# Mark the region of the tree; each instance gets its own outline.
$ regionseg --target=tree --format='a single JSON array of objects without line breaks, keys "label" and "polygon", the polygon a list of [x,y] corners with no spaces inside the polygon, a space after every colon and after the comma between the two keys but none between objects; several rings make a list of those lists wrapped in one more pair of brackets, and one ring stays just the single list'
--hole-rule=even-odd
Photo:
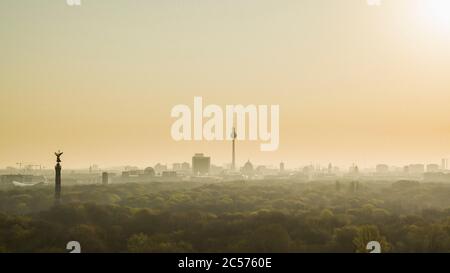
[{"label": "tree", "polygon": [[354,244],[356,249],[356,252],[361,253],[365,253],[369,251],[366,248],[368,243],[372,241],[376,241],[380,243],[382,252],[387,252],[389,251],[391,246],[389,244],[384,236],[381,236],[377,226],[371,225],[369,225],[359,226],[357,234],[353,241]]},{"label": "tree", "polygon": [[267,224],[269,225],[262,226],[256,230],[250,235],[249,242],[250,251],[255,252],[261,252],[265,253],[270,252],[288,252],[291,239],[288,233],[281,225],[277,224]]}]

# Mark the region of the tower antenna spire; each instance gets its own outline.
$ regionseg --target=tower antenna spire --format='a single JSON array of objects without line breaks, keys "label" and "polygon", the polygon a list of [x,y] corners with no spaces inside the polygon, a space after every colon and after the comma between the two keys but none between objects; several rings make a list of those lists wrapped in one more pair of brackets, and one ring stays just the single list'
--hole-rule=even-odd
[{"label": "tower antenna spire", "polygon": [[237,137],[236,129],[234,126],[233,129],[231,136],[232,140],[232,161],[231,170],[234,171],[236,166],[235,163],[235,141]]}]

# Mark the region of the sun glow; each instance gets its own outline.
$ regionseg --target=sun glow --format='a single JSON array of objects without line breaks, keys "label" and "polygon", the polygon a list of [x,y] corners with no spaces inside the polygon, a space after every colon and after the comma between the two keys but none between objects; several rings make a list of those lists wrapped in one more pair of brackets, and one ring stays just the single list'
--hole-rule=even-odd
[{"label": "sun glow", "polygon": [[434,28],[439,31],[443,31],[450,32],[450,0],[421,0],[419,4],[420,13],[424,20]]}]

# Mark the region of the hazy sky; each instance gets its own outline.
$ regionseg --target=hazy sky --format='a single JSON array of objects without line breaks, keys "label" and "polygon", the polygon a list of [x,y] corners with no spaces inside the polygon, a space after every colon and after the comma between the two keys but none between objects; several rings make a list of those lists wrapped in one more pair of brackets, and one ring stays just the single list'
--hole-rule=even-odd
[{"label": "hazy sky", "polygon": [[219,165],[230,161],[230,142],[174,142],[169,133],[174,120],[170,116],[171,108],[178,103],[192,105],[194,96],[202,96],[205,104],[280,104],[280,146],[278,152],[259,152],[259,142],[241,142],[236,146],[239,165],[248,159],[257,164],[277,164],[282,160],[291,168],[310,163],[348,165],[354,162],[365,167],[377,163],[402,164],[418,162],[439,162],[440,158],[450,154],[450,0],[384,0],[379,7],[369,6],[364,0],[83,0],[81,7],[70,7],[62,0],[1,0],[0,5],[0,167],[14,166],[16,162],[31,162],[49,167],[54,165],[54,150],[64,150],[63,163],[65,167],[87,167],[94,162],[102,167],[126,164],[144,166],[165,163],[188,161],[195,152],[203,152],[212,157],[212,163]]}]

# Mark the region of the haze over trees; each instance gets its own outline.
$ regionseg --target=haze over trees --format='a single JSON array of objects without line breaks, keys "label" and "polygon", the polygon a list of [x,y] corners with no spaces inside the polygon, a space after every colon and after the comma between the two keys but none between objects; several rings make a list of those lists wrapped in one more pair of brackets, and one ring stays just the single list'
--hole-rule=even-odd
[{"label": "haze over trees", "polygon": [[383,252],[450,252],[450,185],[401,181],[393,183],[341,181],[337,183],[321,182],[300,183],[295,181],[238,181],[210,184],[187,182],[143,183],[137,184],[65,186],[62,193],[63,205],[53,207],[53,188],[46,186],[5,190],[0,191],[0,252],[66,252],[65,247],[68,241],[80,241],[83,252],[366,252],[366,243],[375,240],[381,243]]}]

